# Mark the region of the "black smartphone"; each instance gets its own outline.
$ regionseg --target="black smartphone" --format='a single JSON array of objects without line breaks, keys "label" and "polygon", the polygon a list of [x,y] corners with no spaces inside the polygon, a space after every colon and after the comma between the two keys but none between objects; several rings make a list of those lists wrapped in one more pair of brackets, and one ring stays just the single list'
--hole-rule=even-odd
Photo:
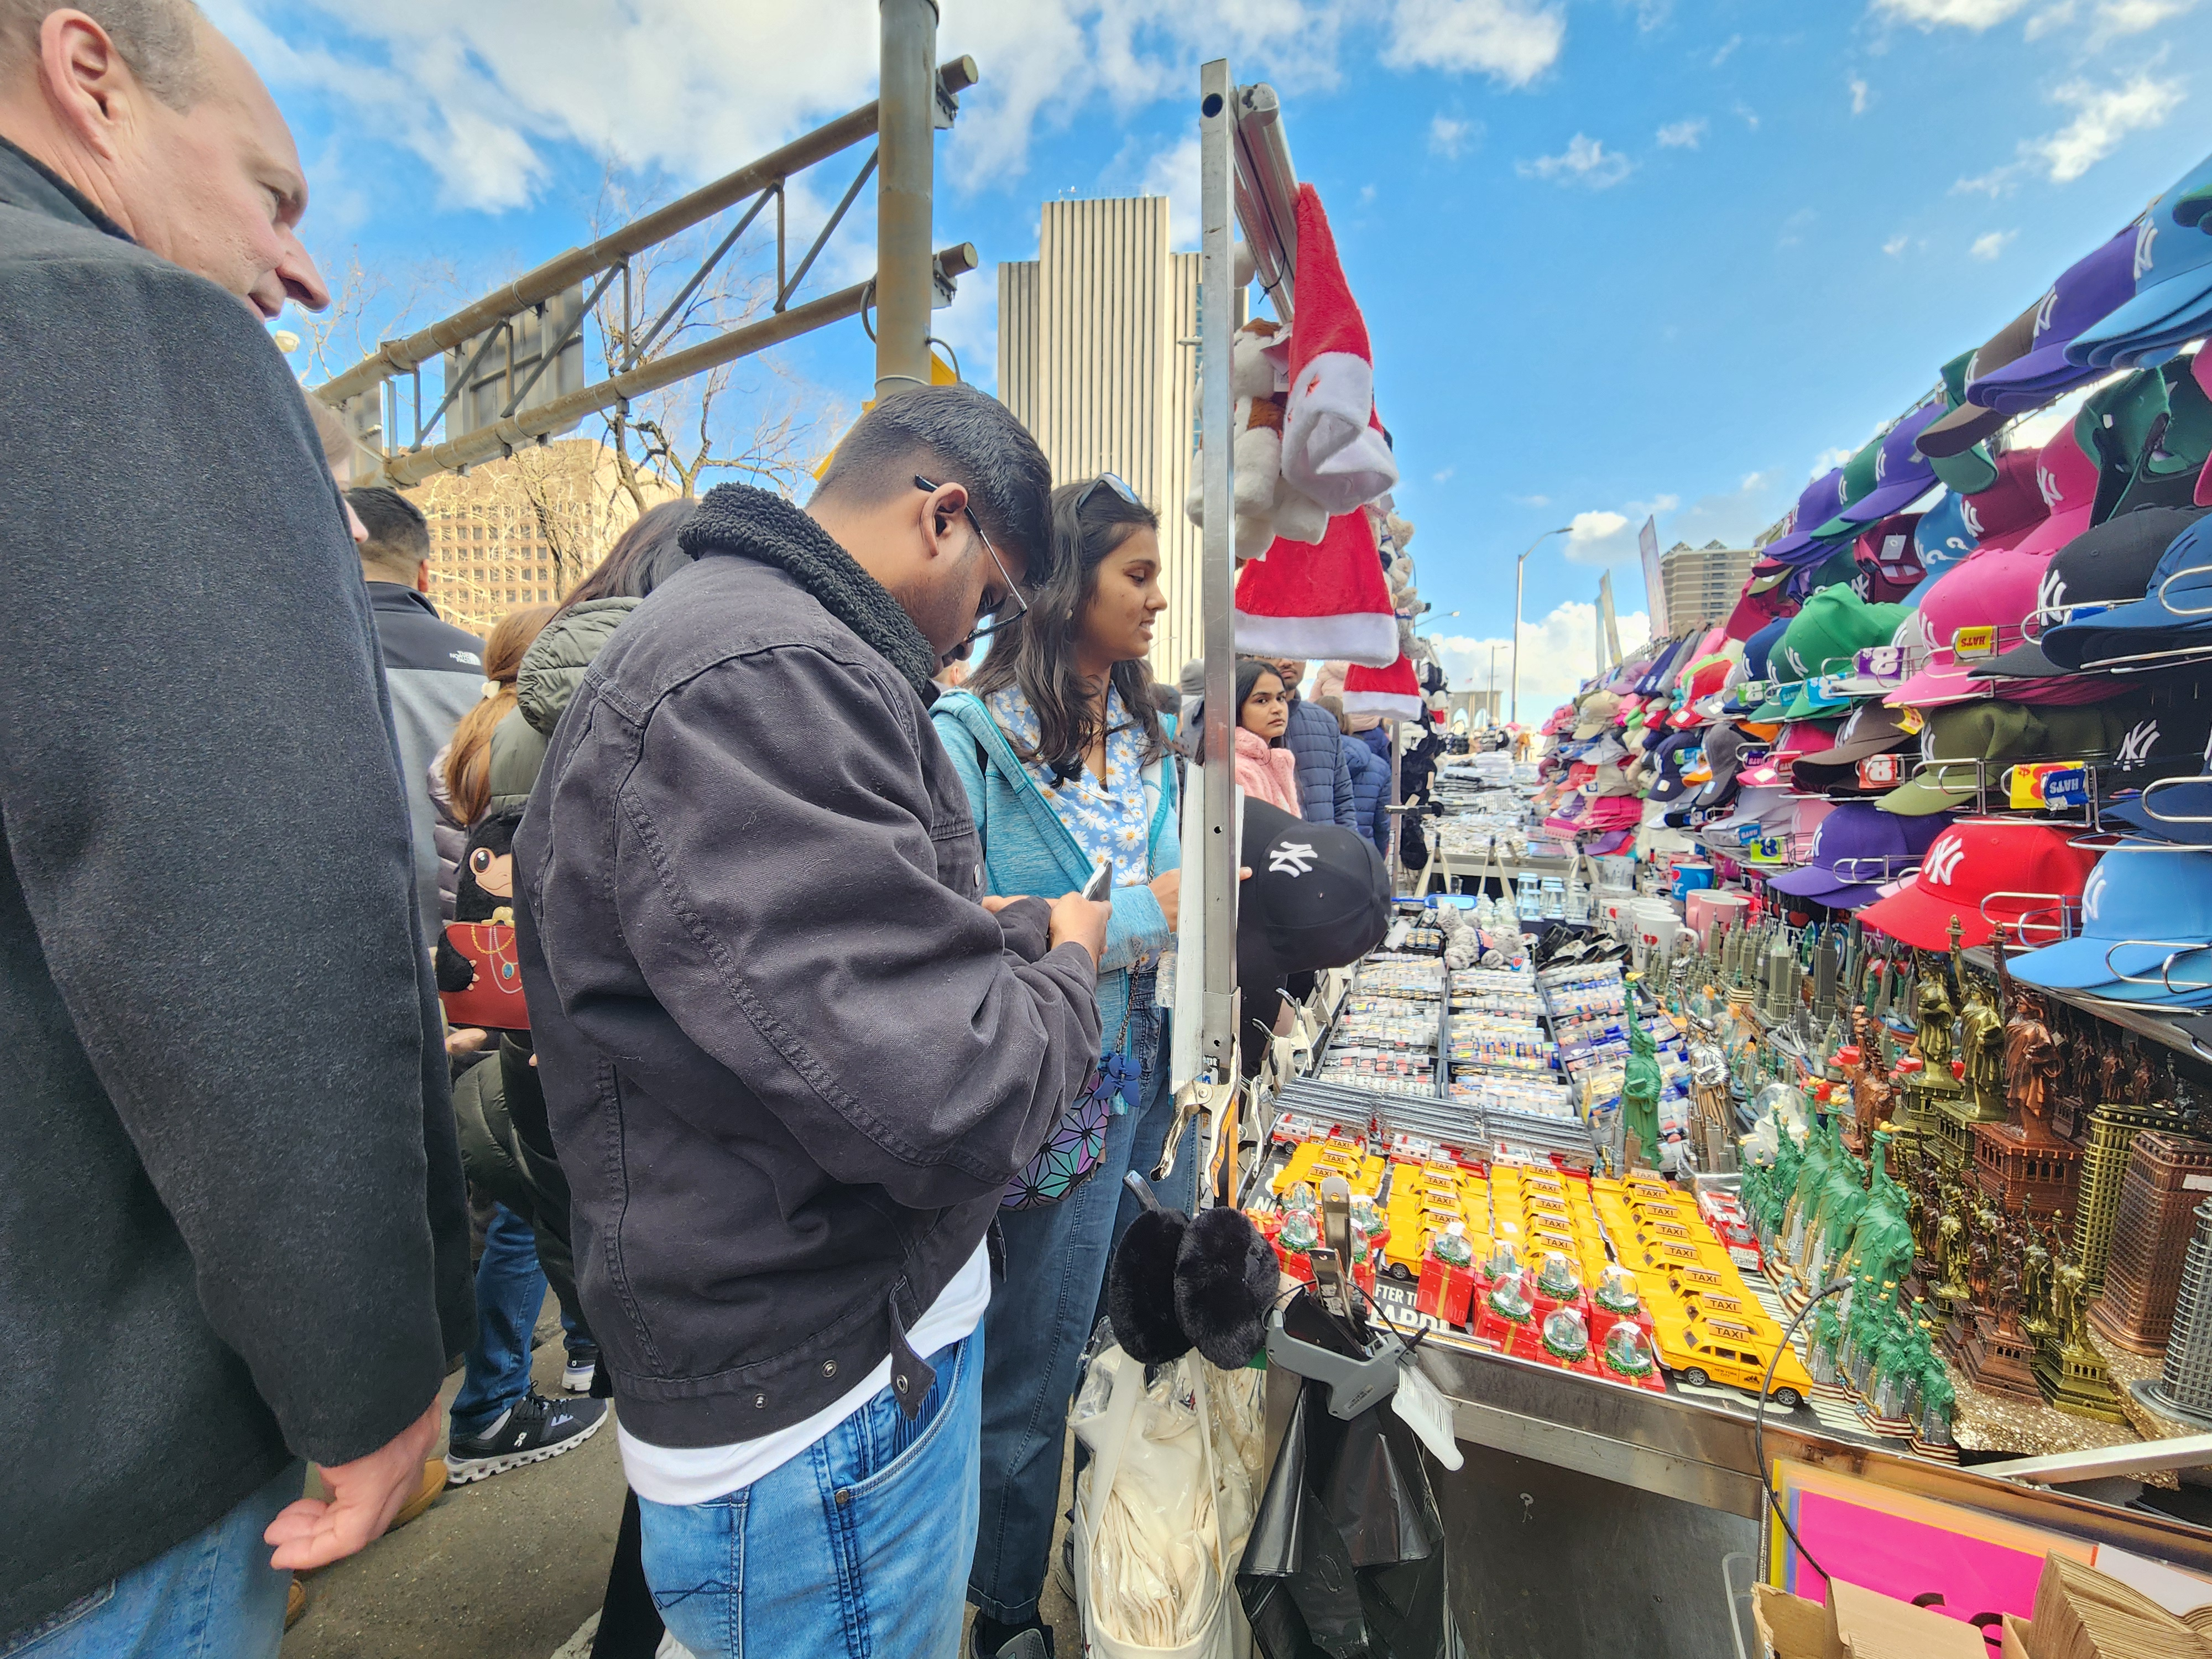
[{"label": "black smartphone", "polygon": [[1096,902],[1107,900],[1112,888],[1115,868],[1114,861],[1109,858],[1099,862],[1080,890],[1080,896],[1086,900]]}]

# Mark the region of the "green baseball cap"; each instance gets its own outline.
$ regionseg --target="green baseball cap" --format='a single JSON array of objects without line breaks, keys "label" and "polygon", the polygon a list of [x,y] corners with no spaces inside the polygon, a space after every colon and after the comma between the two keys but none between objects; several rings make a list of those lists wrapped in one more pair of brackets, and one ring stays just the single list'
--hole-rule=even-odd
[{"label": "green baseball cap", "polygon": [[[1872,494],[1880,483],[1880,459],[1885,434],[1878,434],[1843,465],[1838,505],[1844,507]],[[1857,521],[1846,519],[1839,514],[1813,532],[1816,539],[1826,540],[1839,536],[1855,536],[1862,526]]]},{"label": "green baseball cap", "polygon": [[1782,636],[1771,657],[1776,677],[1806,681],[1827,673],[1849,674],[1854,671],[1858,651],[1889,645],[1909,613],[1903,604],[1869,604],[1848,584],[1836,584],[1812,593]]},{"label": "green baseball cap", "polygon": [[1990,699],[1939,707],[1927,711],[1920,758],[1931,763],[1959,762],[1949,768],[1933,764],[1876,802],[1881,810],[1915,817],[1958,808],[1975,800],[1978,780],[1974,762],[1983,763],[1978,777],[1995,805],[2002,805],[2003,771],[2015,762],[2101,759],[2116,752],[2121,737],[2142,712],[2140,696],[2097,705],[2031,707]]},{"label": "green baseball cap", "polygon": [[[1972,495],[1990,488],[1997,480],[1997,470],[1984,441],[1951,455],[1932,456],[1922,452],[1942,482],[1960,495]],[[1975,354],[1971,350],[1963,352],[1942,366],[1942,372],[1948,411],[1954,411],[1966,404],[1965,389],[1967,369]]]}]

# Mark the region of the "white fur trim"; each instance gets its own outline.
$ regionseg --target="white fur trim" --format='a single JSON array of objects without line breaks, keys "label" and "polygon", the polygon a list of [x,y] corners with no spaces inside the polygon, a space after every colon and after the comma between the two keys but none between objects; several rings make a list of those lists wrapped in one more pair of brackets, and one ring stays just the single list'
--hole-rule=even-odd
[{"label": "white fur trim", "polygon": [[1295,377],[1288,395],[1284,432],[1283,470],[1290,483],[1334,514],[1345,514],[1388,492],[1400,477],[1388,443],[1370,423],[1373,409],[1371,366],[1365,359],[1340,351],[1316,355]]},{"label": "white fur trim", "polygon": [[1239,654],[1315,660],[1340,659],[1374,668],[1389,667],[1401,654],[1394,618],[1376,614],[1301,617],[1256,616],[1239,611],[1235,615],[1235,642]]},{"label": "white fur trim", "polygon": [[1407,719],[1419,719],[1424,714],[1425,707],[1420,697],[1376,691],[1348,691],[1342,695],[1341,702],[1346,714],[1377,714]]}]

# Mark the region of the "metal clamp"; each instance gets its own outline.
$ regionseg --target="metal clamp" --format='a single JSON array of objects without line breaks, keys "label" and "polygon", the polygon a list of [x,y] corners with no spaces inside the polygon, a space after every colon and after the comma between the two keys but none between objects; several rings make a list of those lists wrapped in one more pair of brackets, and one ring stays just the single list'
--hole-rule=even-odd
[{"label": "metal clamp", "polygon": [[2212,823],[2212,816],[2183,816],[2161,813],[2150,805],[2151,799],[2159,788],[2191,784],[2212,785],[2212,775],[2201,775],[2154,781],[2145,787],[2139,798],[2146,816],[2157,822],[2174,823]]},{"label": "metal clamp", "polygon": [[[2212,981],[2178,988],[2171,980],[2171,969],[2181,957],[2212,950],[2212,943],[2166,940],[2128,939],[2117,940],[2107,946],[2105,955],[2106,966],[2114,981],[2132,984],[2159,984],[2171,994],[2179,996],[2212,989]],[[2112,959],[2116,950],[2131,946],[2153,948],[2172,947],[2160,964],[2160,975],[2155,979],[2130,975],[2118,969]]]},{"label": "metal clamp", "polygon": [[1370,1330],[1363,1355],[1353,1358],[1291,1335],[1285,1328],[1284,1309],[1271,1310],[1265,1346],[1269,1364],[1328,1386],[1328,1408],[1332,1416],[1346,1421],[1389,1398],[1398,1389],[1400,1369],[1408,1355],[1404,1344],[1389,1327]]},{"label": "metal clamp", "polygon": [[[2027,938],[2028,928],[2055,931],[2057,939],[2041,943],[2053,943],[2075,936],[2080,931],[2077,919],[2080,902],[2078,897],[2058,894],[2012,890],[1998,890],[1984,896],[1977,908],[1981,919],[2002,933],[2009,931],[2016,936],[2024,949],[2040,948]],[[1997,898],[2043,900],[2050,902],[2027,908],[2009,921],[1990,915],[1986,906]],[[2054,923],[2029,923],[2028,917],[2047,912],[2055,912],[2059,919]]]}]

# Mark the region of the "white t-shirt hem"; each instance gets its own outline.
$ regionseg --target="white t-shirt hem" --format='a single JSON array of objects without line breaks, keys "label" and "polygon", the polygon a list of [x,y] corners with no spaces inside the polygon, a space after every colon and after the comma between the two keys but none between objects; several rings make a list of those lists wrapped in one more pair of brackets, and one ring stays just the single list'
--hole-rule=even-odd
[{"label": "white t-shirt hem", "polygon": [[[888,1355],[865,1378],[831,1405],[799,1423],[758,1438],[709,1448],[668,1448],[638,1438],[617,1419],[617,1441],[628,1482],[641,1498],[672,1506],[708,1503],[760,1480],[792,1460],[866,1407],[890,1382],[890,1362]],[[913,1352],[926,1358],[972,1334],[988,1307],[992,1290],[988,1246],[986,1239],[946,1285],[908,1336]]]}]

